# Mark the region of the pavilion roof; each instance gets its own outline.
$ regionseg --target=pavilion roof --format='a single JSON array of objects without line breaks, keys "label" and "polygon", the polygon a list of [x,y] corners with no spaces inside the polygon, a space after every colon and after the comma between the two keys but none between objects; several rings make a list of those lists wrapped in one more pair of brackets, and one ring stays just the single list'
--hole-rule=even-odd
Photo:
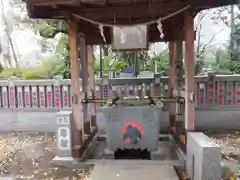
[{"label": "pavilion roof", "polygon": [[[131,25],[150,21],[159,19],[182,9],[185,7],[190,6],[194,9],[195,15],[202,10],[226,5],[237,4],[239,0],[26,0],[29,15],[31,18],[44,19],[65,19],[74,16],[83,17],[79,19],[79,31],[85,33],[87,44],[99,44],[103,42],[101,35],[100,35],[98,26],[85,20],[87,19],[105,24],[126,25]],[[176,39],[176,30],[183,30],[183,13],[178,13],[178,14],[162,22],[165,36],[161,41],[170,41]],[[156,25],[152,25],[148,27],[149,35],[149,42],[156,42],[161,40]],[[112,34],[110,28],[104,28],[104,32],[108,43],[110,43]],[[180,34],[179,38],[183,39]],[[183,37],[183,33],[181,33]]]}]

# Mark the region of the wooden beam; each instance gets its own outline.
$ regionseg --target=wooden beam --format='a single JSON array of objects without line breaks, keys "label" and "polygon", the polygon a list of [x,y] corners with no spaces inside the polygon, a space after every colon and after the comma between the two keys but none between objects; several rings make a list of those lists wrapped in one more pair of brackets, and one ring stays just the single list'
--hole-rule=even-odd
[{"label": "wooden beam", "polygon": [[[92,0],[91,1],[79,0],[23,0],[24,2],[33,4],[34,5],[45,5],[43,6],[50,5],[50,6],[59,4],[66,5],[74,5],[80,7],[81,5],[81,7],[86,4],[90,7],[91,7],[89,12],[91,12],[97,10],[96,12],[101,12],[105,13],[104,10],[109,11],[110,13],[115,11],[117,14],[117,12],[122,13],[118,8],[118,7],[123,8],[128,8],[133,6],[134,9],[138,7],[139,8],[138,12],[141,10],[147,10],[146,12],[150,10],[150,9],[154,12],[160,11],[166,7],[169,6],[175,7],[179,7],[182,5],[191,5],[197,9],[205,8],[204,9],[230,5],[237,4],[239,3],[239,0],[210,0],[212,1],[206,0],[198,0],[192,1],[188,0],[182,1],[175,0],[167,1],[163,1],[159,2],[153,1],[150,4],[149,1],[141,2],[137,1],[134,3],[132,3],[128,1],[123,1],[119,3],[117,2],[106,3],[106,1],[100,2]],[[105,8],[102,10],[98,10],[100,9],[99,7]]]},{"label": "wooden beam", "polygon": [[62,5],[66,5],[73,4],[75,0],[56,0],[58,1],[54,0],[27,0],[30,1],[26,3],[30,3],[37,6],[47,6]]},{"label": "wooden beam", "polygon": [[29,5],[28,7],[27,5],[28,14],[30,18],[35,19],[68,19],[69,16],[70,18],[70,14],[69,12],[65,10],[55,9],[51,7],[47,7],[43,6],[38,7]]},{"label": "wooden beam", "polygon": [[161,1],[155,2],[150,5],[148,1],[131,4],[118,5],[102,6],[81,9],[77,6],[67,7],[65,8],[68,9],[73,13],[75,13],[82,16],[96,20],[106,19],[110,19],[114,20],[115,18],[115,23],[118,23],[118,18],[127,18],[127,19],[131,18],[140,17],[142,18],[147,17],[151,17],[156,18],[163,17],[170,14],[175,12],[188,5],[189,5],[190,1],[189,0],[183,1],[176,0],[172,0],[167,2]]},{"label": "wooden beam", "polygon": [[185,88],[186,93],[185,100],[185,129],[188,130],[194,130],[195,124],[195,112],[194,93],[194,18],[193,11],[194,10],[190,9],[185,12],[185,63],[185,73],[186,71]]},{"label": "wooden beam", "polygon": [[[76,14],[77,19],[77,15],[85,17],[95,21],[98,21],[102,23],[113,24],[119,24],[130,25],[135,24],[142,23],[147,21],[156,20],[160,17],[158,16],[149,16],[145,14],[143,17],[143,15],[139,16],[121,16],[117,17],[112,15],[110,17],[106,15],[106,17],[104,14],[96,15],[96,17],[87,16],[83,14],[83,10],[75,8],[72,8],[68,6],[60,6],[60,5],[54,8],[55,7],[49,6],[37,6],[29,5],[28,12],[32,12],[29,14],[32,14],[31,18],[38,18],[49,19],[54,18],[59,16],[62,17],[69,18],[72,14]],[[183,16],[184,15],[180,14],[177,16],[175,16],[162,22],[164,27],[167,26],[171,25],[172,26],[174,24],[180,26],[183,24]],[[79,20],[80,22],[82,21],[84,22],[82,23],[87,22],[80,19]],[[73,12],[77,11],[76,12],[76,13]]]},{"label": "wooden beam", "polygon": [[72,96],[72,112],[73,116],[74,124],[72,127],[73,143],[73,156],[78,156],[78,152],[83,143],[83,121],[81,117],[81,112],[82,106],[80,100],[81,98],[79,88],[80,90],[79,71],[79,67],[78,69],[79,64],[77,60],[77,22],[73,21],[68,21],[69,29],[69,38],[70,58],[70,64],[71,78]]},{"label": "wooden beam", "polygon": [[[144,2],[138,2],[131,4],[124,2],[120,4],[114,5],[95,5],[93,2],[93,5],[82,3],[78,0],[31,0],[26,1],[28,12],[31,18],[44,18],[48,19],[55,18],[64,18],[59,16],[59,14],[64,14],[59,12],[51,13],[49,12],[49,8],[56,10],[68,12],[68,16],[73,13],[98,21],[99,20],[104,23],[107,23],[107,21],[111,21],[115,23],[121,23],[119,19],[126,19],[122,22],[132,19],[137,18],[141,18],[142,21],[150,18],[151,20],[168,15],[183,7],[187,5],[192,5],[195,11],[194,14],[195,16],[200,10],[227,5],[236,4],[238,3],[238,0],[215,0],[211,1],[203,0],[193,1],[187,0],[183,1],[175,0],[168,1],[167,3],[163,1],[155,2],[151,4]],[[180,17],[182,15],[180,14],[169,19]],[[43,14],[34,13],[40,10]],[[129,24],[133,24],[133,20]],[[59,9],[60,5],[63,7]]]}]

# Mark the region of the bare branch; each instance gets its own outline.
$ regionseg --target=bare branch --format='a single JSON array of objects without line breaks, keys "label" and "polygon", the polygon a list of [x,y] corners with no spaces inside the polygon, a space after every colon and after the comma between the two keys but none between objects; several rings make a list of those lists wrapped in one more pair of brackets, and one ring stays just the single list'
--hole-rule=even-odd
[{"label": "bare branch", "polygon": [[[231,21],[227,15],[223,15],[226,14],[224,13],[231,14],[231,10],[230,6],[225,6],[220,8],[214,13],[217,17],[212,18],[215,20],[219,19],[228,27],[232,26],[231,25],[230,21]],[[234,22],[239,19],[238,14],[235,18],[234,16],[234,19],[232,19]],[[236,5],[239,10],[240,10],[240,5]]]},{"label": "bare branch", "polygon": [[210,9],[208,10],[202,11],[198,14],[197,19],[196,29],[197,35],[197,55],[198,57],[200,51],[200,47],[201,35],[202,37],[201,33],[204,26],[203,25],[203,21],[206,16],[210,14],[208,13],[210,13],[212,9]]},{"label": "bare branch", "polygon": [[226,28],[222,28],[222,29],[213,35],[209,41],[209,42],[203,45],[199,54],[200,57],[204,52],[207,46],[212,43],[212,42],[218,34],[219,34]]},{"label": "bare branch", "polygon": [[198,14],[197,19],[196,30],[197,32],[202,23],[202,21],[206,16],[207,15],[208,15],[211,10],[212,9],[208,10],[202,11]]}]

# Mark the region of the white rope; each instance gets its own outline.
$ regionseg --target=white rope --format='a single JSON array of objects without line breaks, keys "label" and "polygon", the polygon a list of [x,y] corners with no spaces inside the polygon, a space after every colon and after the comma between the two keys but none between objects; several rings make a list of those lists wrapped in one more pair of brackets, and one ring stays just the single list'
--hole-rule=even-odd
[{"label": "white rope", "polygon": [[[188,5],[183,8],[175,12],[164,17],[159,18],[156,20],[151,21],[143,23],[138,24],[126,25],[120,25],[106,24],[95,21],[81,16],[76,14],[71,14],[74,16],[79,19],[81,19],[87,22],[97,25],[99,27],[100,33],[104,41],[106,42],[106,39],[104,35],[104,31],[103,27],[110,27],[114,28],[115,27],[119,27],[123,28],[124,27],[142,26],[146,26],[157,23],[157,28],[160,34],[160,38],[163,39],[164,35],[162,27],[162,21],[172,17],[184,11],[190,7],[190,5]],[[122,44],[126,43],[126,36],[122,28],[120,39]],[[140,40],[141,42],[141,37]]]},{"label": "white rope", "polygon": [[90,23],[100,26],[107,27],[114,27],[119,26],[117,27],[122,26],[122,27],[126,26],[124,27],[135,26],[144,26],[144,25],[146,26],[156,23],[163,21],[172,17],[176,15],[181,13],[190,7],[190,5],[188,5],[182,8],[183,9],[178,10],[175,12],[164,17],[159,18],[156,20],[151,21],[143,23],[138,24],[126,25],[118,25],[110,24],[106,24],[92,20],[74,13],[72,15],[79,19],[83,20]]}]

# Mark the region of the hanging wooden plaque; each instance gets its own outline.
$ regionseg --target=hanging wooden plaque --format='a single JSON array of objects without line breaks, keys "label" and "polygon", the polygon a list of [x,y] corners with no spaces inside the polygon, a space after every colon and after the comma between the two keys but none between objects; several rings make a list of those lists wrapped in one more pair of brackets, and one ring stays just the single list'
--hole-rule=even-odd
[{"label": "hanging wooden plaque", "polygon": [[112,36],[113,42],[112,47],[113,51],[125,51],[144,50],[142,49],[147,50],[148,48],[148,31],[147,26],[143,25],[139,26],[119,27],[113,27],[112,32]]}]

